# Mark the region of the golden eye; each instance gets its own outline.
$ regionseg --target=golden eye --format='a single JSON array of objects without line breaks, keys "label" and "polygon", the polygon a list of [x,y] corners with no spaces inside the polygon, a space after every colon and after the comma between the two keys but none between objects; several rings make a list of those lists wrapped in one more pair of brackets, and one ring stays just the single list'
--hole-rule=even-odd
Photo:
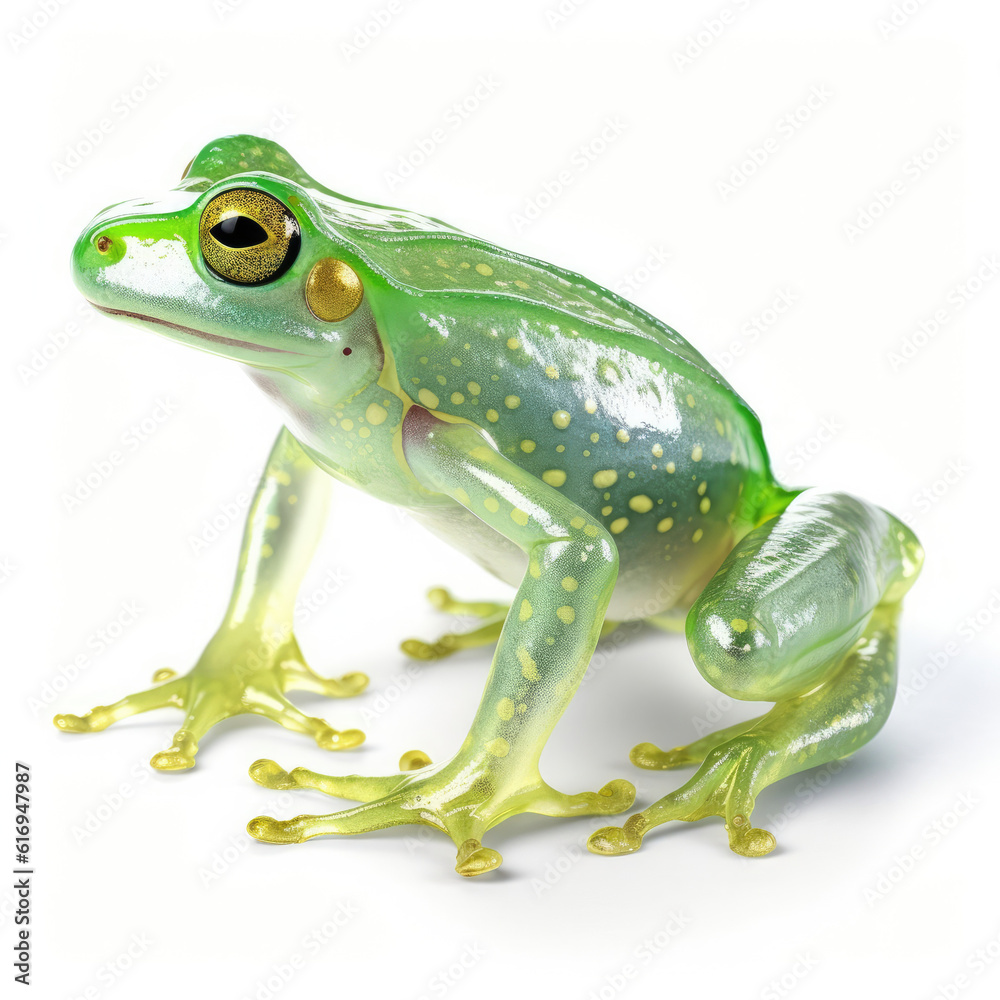
[{"label": "golden eye", "polygon": [[257,285],[272,281],[284,274],[295,260],[300,244],[300,228],[294,215],[278,200],[265,192],[254,189],[232,189],[216,196],[204,207],[199,226],[199,243],[204,260],[211,271],[224,280],[238,284]]}]

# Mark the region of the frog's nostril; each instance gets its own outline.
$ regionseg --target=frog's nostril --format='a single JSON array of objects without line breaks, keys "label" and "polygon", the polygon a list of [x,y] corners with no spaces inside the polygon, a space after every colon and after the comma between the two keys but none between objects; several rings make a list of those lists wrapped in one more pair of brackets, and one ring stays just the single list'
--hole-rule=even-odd
[{"label": "frog's nostril", "polygon": [[103,234],[102,236],[98,237],[95,243],[97,249],[99,253],[104,254],[108,253],[112,246],[112,242],[111,238]]}]

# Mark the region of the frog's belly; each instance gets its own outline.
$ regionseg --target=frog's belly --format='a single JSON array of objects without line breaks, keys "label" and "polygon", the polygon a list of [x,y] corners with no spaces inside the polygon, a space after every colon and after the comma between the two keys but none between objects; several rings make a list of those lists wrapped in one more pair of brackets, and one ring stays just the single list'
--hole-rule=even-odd
[{"label": "frog's belly", "polygon": [[[642,532],[633,533],[626,539],[615,538],[620,558],[618,579],[607,613],[607,619],[618,621],[643,619],[676,608],[687,608],[714,573],[734,544],[734,539],[727,525],[720,523],[695,543],[677,543],[668,560],[655,536],[644,540]],[[527,568],[527,556],[521,549],[456,502],[448,502],[411,512],[413,517],[434,534],[468,556],[497,578],[514,587],[519,586]]]}]

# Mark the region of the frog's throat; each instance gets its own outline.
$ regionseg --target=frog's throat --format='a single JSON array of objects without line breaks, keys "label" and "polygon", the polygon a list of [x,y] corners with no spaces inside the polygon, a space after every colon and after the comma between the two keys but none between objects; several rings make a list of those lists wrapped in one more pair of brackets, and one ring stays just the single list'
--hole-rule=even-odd
[{"label": "frog's throat", "polygon": [[290,354],[296,354],[300,353],[252,343],[205,332],[194,328],[151,316],[122,309],[101,306],[91,301],[87,300],[95,309],[107,315],[124,317],[165,326],[210,342],[233,347],[237,347],[260,352]]}]

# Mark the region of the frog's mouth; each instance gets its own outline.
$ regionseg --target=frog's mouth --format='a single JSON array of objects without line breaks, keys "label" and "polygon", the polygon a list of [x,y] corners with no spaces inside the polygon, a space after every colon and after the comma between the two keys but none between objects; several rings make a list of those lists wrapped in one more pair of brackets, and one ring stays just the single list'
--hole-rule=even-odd
[{"label": "frog's mouth", "polygon": [[93,307],[102,313],[113,316],[119,316],[127,318],[160,325],[188,334],[213,343],[255,351],[272,353],[295,354],[299,353],[243,341],[205,332],[200,330],[159,318],[122,309],[103,306],[88,300]]}]

